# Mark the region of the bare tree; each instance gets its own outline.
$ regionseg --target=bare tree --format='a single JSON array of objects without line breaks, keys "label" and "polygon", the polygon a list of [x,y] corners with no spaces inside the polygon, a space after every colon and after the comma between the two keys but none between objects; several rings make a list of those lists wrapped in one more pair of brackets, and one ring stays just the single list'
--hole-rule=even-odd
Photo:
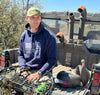
[{"label": "bare tree", "polygon": [[27,11],[29,7],[29,0],[27,0]]}]

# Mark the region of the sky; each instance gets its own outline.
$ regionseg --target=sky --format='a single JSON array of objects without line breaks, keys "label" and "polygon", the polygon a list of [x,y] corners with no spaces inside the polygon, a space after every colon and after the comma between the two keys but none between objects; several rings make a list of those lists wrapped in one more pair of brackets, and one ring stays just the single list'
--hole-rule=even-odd
[{"label": "sky", "polygon": [[43,0],[44,5],[43,3],[43,9],[41,10],[46,11],[50,11],[54,10],[61,11],[65,11],[69,10],[73,11],[77,11],[78,7],[82,5],[86,7],[88,13],[89,12],[100,12],[100,0]]}]

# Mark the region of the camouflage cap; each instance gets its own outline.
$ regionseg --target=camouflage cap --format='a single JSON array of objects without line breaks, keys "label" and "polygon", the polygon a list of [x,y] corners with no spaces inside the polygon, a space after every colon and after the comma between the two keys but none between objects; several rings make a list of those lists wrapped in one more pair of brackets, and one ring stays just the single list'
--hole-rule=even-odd
[{"label": "camouflage cap", "polygon": [[27,12],[27,16],[31,16],[36,14],[41,15],[40,10],[37,8],[34,7],[30,8]]}]

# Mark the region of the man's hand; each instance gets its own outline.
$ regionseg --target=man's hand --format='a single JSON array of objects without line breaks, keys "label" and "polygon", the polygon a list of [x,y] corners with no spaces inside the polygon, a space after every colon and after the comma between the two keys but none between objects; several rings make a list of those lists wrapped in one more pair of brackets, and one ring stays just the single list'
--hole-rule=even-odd
[{"label": "man's hand", "polygon": [[34,81],[41,77],[41,74],[35,73],[31,74],[27,77],[27,78],[29,82],[32,81]]}]

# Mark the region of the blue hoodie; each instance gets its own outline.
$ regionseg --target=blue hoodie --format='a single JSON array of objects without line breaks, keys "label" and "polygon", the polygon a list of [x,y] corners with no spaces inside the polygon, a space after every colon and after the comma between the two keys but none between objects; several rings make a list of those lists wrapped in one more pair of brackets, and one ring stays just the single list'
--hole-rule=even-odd
[{"label": "blue hoodie", "polygon": [[40,24],[38,31],[34,33],[29,30],[30,28],[29,24],[26,24],[25,29],[26,27],[26,31],[23,32],[20,39],[20,43],[18,51],[18,58],[20,69],[21,69],[26,66],[28,66],[34,69],[35,68],[37,68],[43,75],[47,69],[48,70],[53,66],[54,66],[55,63],[56,65],[57,57],[57,49],[56,40],[51,32],[47,31],[41,23]]}]

